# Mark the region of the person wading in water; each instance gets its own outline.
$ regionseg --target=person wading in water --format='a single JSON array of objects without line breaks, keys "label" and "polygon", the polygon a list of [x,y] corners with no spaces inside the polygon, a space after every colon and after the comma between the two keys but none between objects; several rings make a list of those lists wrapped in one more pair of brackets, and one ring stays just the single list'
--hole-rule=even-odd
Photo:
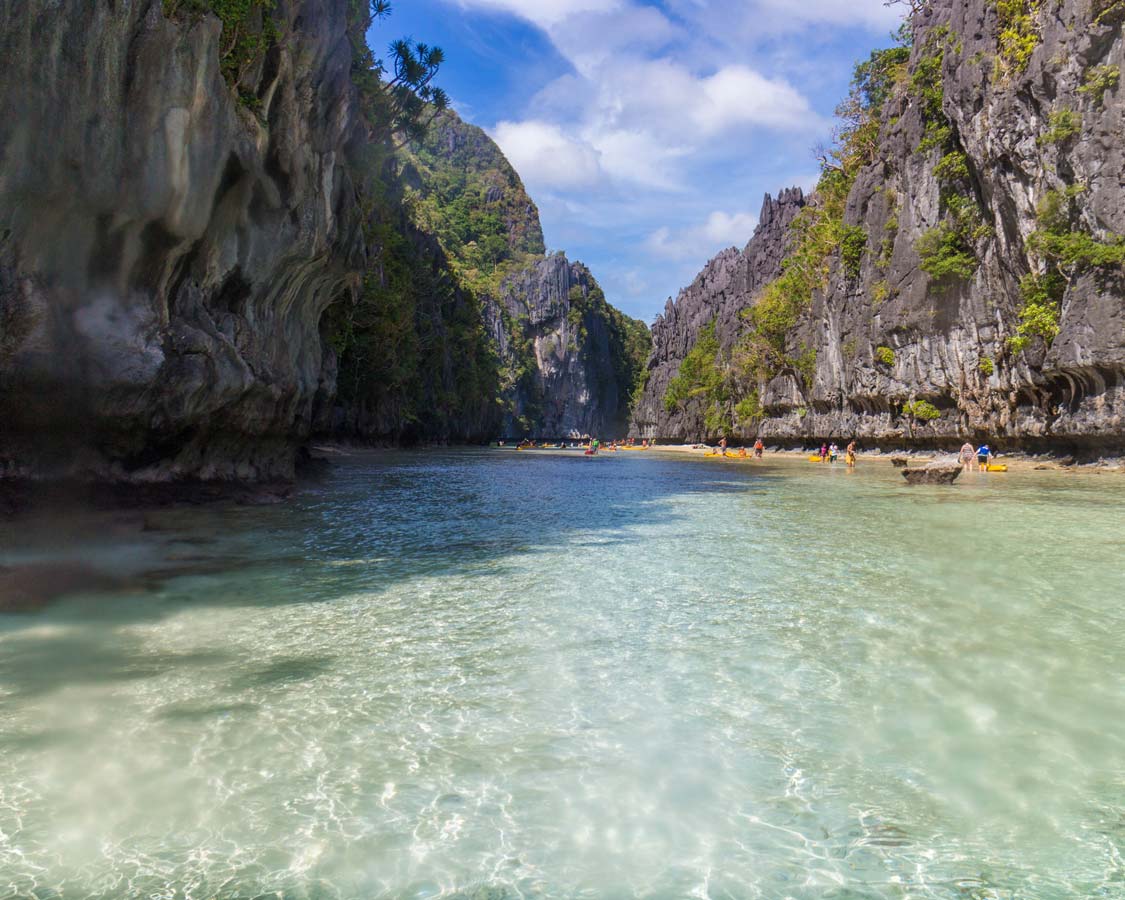
[{"label": "person wading in water", "polygon": [[983,443],[977,450],[977,455],[978,471],[987,471],[992,455],[990,447],[987,443]]},{"label": "person wading in water", "polygon": [[959,452],[959,460],[962,466],[965,471],[971,471],[975,454],[972,443],[966,441],[962,446]]}]

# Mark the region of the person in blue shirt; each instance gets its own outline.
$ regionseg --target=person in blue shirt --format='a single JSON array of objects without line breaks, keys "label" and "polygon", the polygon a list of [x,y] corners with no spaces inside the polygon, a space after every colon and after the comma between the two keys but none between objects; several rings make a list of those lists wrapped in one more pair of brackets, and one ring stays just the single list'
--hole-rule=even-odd
[{"label": "person in blue shirt", "polygon": [[992,453],[990,448],[987,443],[983,443],[977,450],[978,471],[987,471]]}]

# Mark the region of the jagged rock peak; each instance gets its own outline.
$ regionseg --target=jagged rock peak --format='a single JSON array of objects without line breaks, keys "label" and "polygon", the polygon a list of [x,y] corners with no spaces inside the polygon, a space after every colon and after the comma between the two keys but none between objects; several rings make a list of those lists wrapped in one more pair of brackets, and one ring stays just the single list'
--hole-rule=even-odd
[{"label": "jagged rock peak", "polygon": [[805,205],[806,199],[803,189],[799,187],[791,187],[781,190],[775,199],[768,192],[765,196],[759,217],[758,229],[772,229],[777,221],[784,219],[788,221],[787,214],[794,208],[798,210]]},{"label": "jagged rock peak", "polygon": [[669,300],[663,315],[657,318],[652,330],[653,351],[647,367],[647,381],[634,410],[630,433],[637,437],[673,439],[686,439],[698,436],[703,430],[703,409],[695,403],[669,411],[664,407],[664,396],[681,363],[704,329],[713,323],[721,345],[729,350],[743,329],[742,312],[751,305],[758,292],[780,272],[781,262],[789,246],[789,226],[808,201],[800,187],[780,191],[776,199],[766,195],[758,225],[744,250],[728,248],[709,261],[690,286],[682,290],[674,302]]}]

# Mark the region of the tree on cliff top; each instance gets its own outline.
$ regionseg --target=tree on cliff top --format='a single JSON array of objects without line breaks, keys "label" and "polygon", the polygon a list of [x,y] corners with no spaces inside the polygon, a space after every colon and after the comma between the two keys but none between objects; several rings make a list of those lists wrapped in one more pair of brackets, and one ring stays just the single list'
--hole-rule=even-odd
[{"label": "tree on cliff top", "polygon": [[352,0],[349,15],[349,33],[353,46],[352,77],[361,94],[368,119],[375,131],[377,139],[390,141],[399,146],[422,140],[435,117],[448,107],[448,95],[439,87],[434,86],[433,81],[445,59],[442,48],[404,38],[391,41],[388,59],[377,58],[366,41],[367,31],[373,21],[386,18],[391,12],[390,3],[385,0],[371,0],[367,4]]}]

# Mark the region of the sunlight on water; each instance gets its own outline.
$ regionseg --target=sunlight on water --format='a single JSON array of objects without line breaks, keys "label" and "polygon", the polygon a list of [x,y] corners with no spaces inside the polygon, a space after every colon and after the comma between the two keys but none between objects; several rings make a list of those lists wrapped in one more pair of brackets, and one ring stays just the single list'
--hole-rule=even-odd
[{"label": "sunlight on water", "polygon": [[1125,582],[1121,562],[1125,479],[1035,473],[969,477],[952,488],[908,488],[885,461],[852,474],[789,463],[754,466],[652,456],[596,460],[494,452],[357,455],[280,508],[205,507],[94,519],[95,533],[32,525],[0,526],[0,564],[35,562],[53,554],[92,560],[121,580],[113,593],[72,598],[37,614],[0,618],[0,898],[369,898],[374,897],[1125,898]]}]

